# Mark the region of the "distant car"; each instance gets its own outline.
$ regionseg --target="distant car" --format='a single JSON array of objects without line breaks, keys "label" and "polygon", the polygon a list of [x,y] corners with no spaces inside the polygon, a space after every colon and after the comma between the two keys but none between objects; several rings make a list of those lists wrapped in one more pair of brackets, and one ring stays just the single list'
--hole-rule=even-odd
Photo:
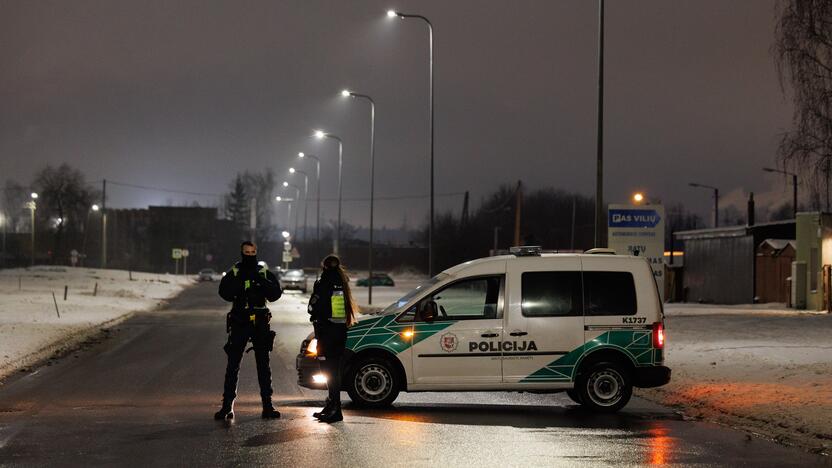
[{"label": "distant car", "polygon": [[[372,286],[395,286],[394,280],[388,275],[384,273],[373,273]],[[368,278],[362,278],[356,281],[356,285],[365,287],[369,285]]]},{"label": "distant car", "polygon": [[198,281],[202,282],[203,281],[214,281],[217,275],[217,272],[209,268],[199,270],[198,275]]},{"label": "distant car", "polygon": [[280,277],[280,281],[282,289],[287,290],[291,289],[298,290],[306,294],[307,290],[307,280],[305,272],[300,269],[292,269],[290,270],[286,270]]}]

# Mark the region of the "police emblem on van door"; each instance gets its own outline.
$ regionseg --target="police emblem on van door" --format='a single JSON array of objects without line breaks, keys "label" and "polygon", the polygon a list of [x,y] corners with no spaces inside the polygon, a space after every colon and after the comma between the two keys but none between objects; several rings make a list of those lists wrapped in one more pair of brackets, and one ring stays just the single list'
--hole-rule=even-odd
[{"label": "police emblem on van door", "polygon": [[452,352],[456,350],[458,345],[458,339],[456,335],[452,333],[444,333],[440,338],[440,344],[442,349],[447,352]]}]

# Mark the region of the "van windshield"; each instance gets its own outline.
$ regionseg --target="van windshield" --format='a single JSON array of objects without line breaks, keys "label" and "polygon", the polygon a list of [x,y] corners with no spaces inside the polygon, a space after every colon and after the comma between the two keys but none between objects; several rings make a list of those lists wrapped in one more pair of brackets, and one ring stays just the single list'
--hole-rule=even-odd
[{"label": "van windshield", "polygon": [[381,314],[385,314],[395,312],[407,304],[413,298],[449,276],[445,273],[441,273],[424,282],[382,310]]}]

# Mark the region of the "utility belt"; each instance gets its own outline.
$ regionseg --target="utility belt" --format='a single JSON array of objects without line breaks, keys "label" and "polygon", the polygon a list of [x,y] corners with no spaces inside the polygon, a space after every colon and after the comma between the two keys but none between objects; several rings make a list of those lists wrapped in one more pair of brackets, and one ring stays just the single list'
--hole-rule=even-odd
[{"label": "utility belt", "polygon": [[257,327],[268,326],[272,315],[267,307],[261,309],[247,309],[241,312],[237,312],[233,310],[226,315],[226,329],[227,333],[231,331],[232,324]]}]

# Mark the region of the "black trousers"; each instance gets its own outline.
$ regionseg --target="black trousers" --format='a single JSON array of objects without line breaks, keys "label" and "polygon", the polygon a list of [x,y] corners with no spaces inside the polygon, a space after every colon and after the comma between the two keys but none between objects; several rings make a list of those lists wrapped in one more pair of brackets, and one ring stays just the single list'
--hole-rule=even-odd
[{"label": "black trousers", "polygon": [[313,323],[318,344],[319,362],[322,373],[327,376],[327,383],[330,402],[340,405],[340,396],[342,380],[342,362],[346,344],[347,328],[345,324],[333,323],[325,320]]},{"label": "black trousers", "polygon": [[254,351],[261,398],[264,403],[270,402],[273,394],[269,355],[270,328],[267,323],[257,325],[233,323],[231,327],[227,342],[224,348],[228,358],[225,376],[223,398],[225,402],[233,402],[237,395],[237,388],[240,366],[248,341],[251,339]]}]

